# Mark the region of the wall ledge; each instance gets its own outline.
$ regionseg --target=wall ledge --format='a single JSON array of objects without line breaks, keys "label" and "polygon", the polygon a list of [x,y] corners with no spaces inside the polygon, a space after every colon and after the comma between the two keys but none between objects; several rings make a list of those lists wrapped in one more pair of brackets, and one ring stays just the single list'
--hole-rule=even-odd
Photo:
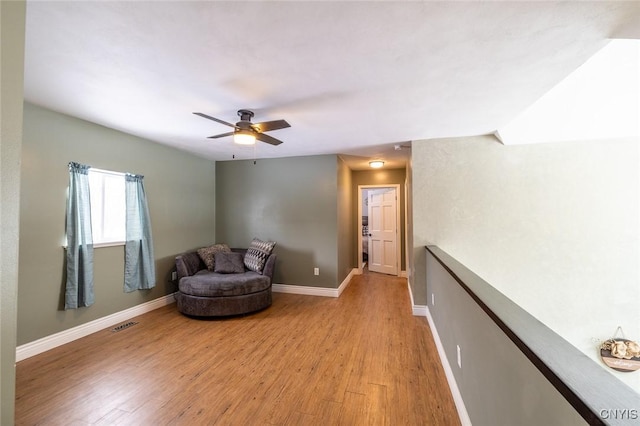
[{"label": "wall ledge", "polygon": [[624,413],[637,416],[637,411],[640,406],[640,395],[627,385],[619,380],[578,349],[451,256],[438,247],[430,245],[425,250],[432,256],[515,345],[577,412],[590,424],[624,424],[625,418],[606,416],[610,413]]},{"label": "wall ledge", "polygon": [[35,341],[18,346],[16,350],[16,362],[18,362],[31,357],[68,343],[132,318],[173,303],[175,303],[174,293],[165,296],[89,322],[42,338]]}]

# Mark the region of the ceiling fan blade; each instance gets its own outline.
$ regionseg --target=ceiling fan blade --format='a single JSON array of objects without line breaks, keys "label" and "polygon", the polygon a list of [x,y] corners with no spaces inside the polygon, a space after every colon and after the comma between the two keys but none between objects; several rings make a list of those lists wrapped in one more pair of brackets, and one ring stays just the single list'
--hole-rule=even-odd
[{"label": "ceiling fan blade", "polygon": [[223,137],[230,136],[234,135],[235,132],[229,132],[227,133],[219,134],[217,135],[207,137],[209,138],[219,138]]},{"label": "ceiling fan blade", "polygon": [[272,121],[251,124],[257,131],[262,132],[277,130],[285,128],[291,127],[289,123],[285,120],[276,120]]},{"label": "ceiling fan blade", "polygon": [[282,143],[284,143],[283,142],[266,134],[262,133],[256,133],[256,139],[257,139],[263,142],[273,145],[278,145]]},{"label": "ceiling fan blade", "polygon": [[200,116],[204,118],[212,120],[217,122],[231,127],[235,128],[237,127],[233,124],[227,122],[208,115],[198,112],[194,112],[193,114]]}]

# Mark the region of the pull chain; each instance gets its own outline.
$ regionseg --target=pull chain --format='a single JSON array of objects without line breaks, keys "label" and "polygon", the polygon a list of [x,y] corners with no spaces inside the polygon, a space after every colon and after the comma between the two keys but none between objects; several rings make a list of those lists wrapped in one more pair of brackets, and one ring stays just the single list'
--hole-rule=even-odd
[{"label": "pull chain", "polygon": [[256,165],[257,153],[257,142],[256,142],[253,147],[254,155],[254,159],[253,164]]}]

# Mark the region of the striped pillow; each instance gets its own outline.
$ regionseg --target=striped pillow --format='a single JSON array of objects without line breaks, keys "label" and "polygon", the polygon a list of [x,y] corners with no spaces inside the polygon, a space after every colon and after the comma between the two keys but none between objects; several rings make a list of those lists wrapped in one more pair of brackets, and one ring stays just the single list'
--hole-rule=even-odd
[{"label": "striped pillow", "polygon": [[266,242],[256,238],[254,238],[246,252],[244,259],[244,264],[247,269],[257,272],[261,274],[267,260],[277,242]]}]

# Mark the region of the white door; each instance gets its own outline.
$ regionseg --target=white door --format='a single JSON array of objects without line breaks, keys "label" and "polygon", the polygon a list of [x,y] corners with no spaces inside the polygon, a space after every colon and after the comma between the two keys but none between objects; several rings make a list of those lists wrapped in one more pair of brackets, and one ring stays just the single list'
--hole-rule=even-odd
[{"label": "white door", "polygon": [[397,199],[396,188],[387,188],[373,189],[368,192],[368,213],[369,217],[368,221],[369,227],[368,262],[370,271],[396,275],[398,270],[397,259]]}]

